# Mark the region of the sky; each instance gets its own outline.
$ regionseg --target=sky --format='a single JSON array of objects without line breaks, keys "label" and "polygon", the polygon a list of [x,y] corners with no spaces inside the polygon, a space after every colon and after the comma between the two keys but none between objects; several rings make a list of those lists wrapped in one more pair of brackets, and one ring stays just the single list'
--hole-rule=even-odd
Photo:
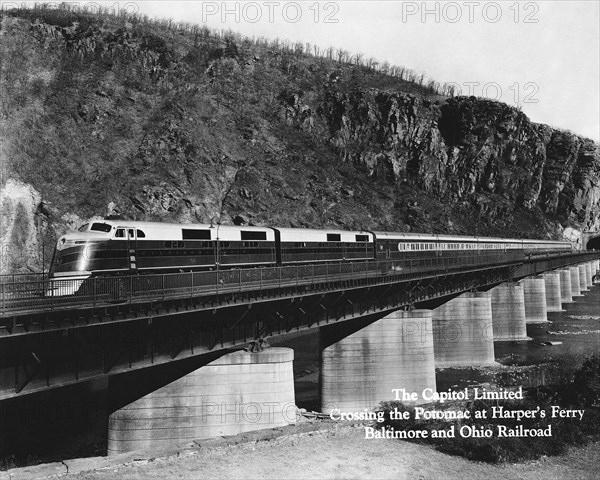
[{"label": "sky", "polygon": [[[350,0],[322,1],[311,0],[217,1],[136,1],[112,0],[94,3],[138,12],[150,16],[207,25],[248,35],[307,42],[325,48],[331,46],[405,67],[439,82],[452,82],[464,94],[494,98],[520,107],[534,121],[570,131],[600,141],[600,4],[599,0],[577,1],[501,1],[402,1]],[[72,2],[83,6],[93,4],[89,2]]]}]

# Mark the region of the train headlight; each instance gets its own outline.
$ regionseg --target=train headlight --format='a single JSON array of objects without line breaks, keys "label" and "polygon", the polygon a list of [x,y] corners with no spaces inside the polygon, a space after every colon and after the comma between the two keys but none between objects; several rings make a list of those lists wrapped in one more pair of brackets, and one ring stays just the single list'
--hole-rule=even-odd
[{"label": "train headlight", "polygon": [[66,248],[66,239],[63,237],[62,239],[61,237],[57,243],[56,249],[59,251],[65,248]]}]

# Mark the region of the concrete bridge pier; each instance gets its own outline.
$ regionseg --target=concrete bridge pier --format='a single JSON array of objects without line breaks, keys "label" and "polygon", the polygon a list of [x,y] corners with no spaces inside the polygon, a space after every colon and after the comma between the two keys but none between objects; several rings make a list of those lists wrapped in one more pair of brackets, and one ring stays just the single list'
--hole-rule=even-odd
[{"label": "concrete bridge pier", "polygon": [[571,277],[571,273],[569,267],[565,267],[555,271],[559,273],[560,280],[561,298],[561,304],[574,302],[573,298],[573,294]]},{"label": "concrete bridge pier", "polygon": [[588,288],[590,288],[593,284],[592,278],[595,272],[594,271],[592,266],[592,262],[588,262],[585,264],[586,268],[586,274],[587,278]]},{"label": "concrete bridge pier", "polygon": [[586,266],[583,264],[581,264],[576,267],[579,269],[580,287],[580,291],[582,292],[589,291],[588,285],[587,270]]},{"label": "concrete bridge pier", "polygon": [[408,392],[417,392],[420,399],[422,391],[426,388],[436,389],[432,324],[432,310],[419,309],[410,311],[396,311],[366,326],[353,327],[351,321],[320,328],[321,346],[320,389],[321,411],[328,414],[333,410],[344,412],[353,412],[376,409],[380,402],[396,399],[392,389],[404,389]]},{"label": "concrete bridge pier", "polygon": [[295,422],[296,411],[294,394],[293,363],[293,350],[286,348],[268,348],[263,351],[255,353],[240,351],[227,354],[188,374],[140,398],[110,414],[108,429],[108,453],[113,454],[132,451],[189,445],[193,440],[236,434],[249,431],[286,425]]},{"label": "concrete bridge pier", "polygon": [[545,282],[547,312],[558,312],[563,311],[562,306],[561,289],[560,274],[557,272],[547,272],[542,275]]},{"label": "concrete bridge pier", "polygon": [[493,329],[493,337],[494,341],[510,341],[533,340],[527,336],[526,327],[525,304],[523,286],[515,283],[503,283],[489,291],[491,298],[491,305]]},{"label": "concrete bridge pier", "polygon": [[578,266],[573,266],[569,267],[568,266],[571,276],[572,298],[583,296],[581,293],[580,277],[579,270]]},{"label": "concrete bridge pier", "polygon": [[573,303],[572,293],[571,276],[570,270],[567,268],[558,270],[560,278],[560,284],[561,304],[569,303]]},{"label": "concrete bridge pier", "polygon": [[523,285],[525,302],[526,324],[548,323],[547,315],[545,281],[543,277],[529,277],[520,281],[519,284]]},{"label": "concrete bridge pier", "polygon": [[491,296],[489,292],[464,293],[433,310],[433,333],[435,360],[436,369],[454,366],[475,366],[495,364],[493,343],[494,333],[492,315]]},{"label": "concrete bridge pier", "polygon": [[593,277],[597,275],[600,275],[600,260],[595,260],[591,262],[592,269],[591,267],[592,273],[592,283],[593,281]]}]

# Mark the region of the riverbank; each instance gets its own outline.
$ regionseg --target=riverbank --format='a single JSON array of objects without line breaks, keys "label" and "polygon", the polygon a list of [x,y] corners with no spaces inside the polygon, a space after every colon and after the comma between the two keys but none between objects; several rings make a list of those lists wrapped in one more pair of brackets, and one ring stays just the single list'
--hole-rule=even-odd
[{"label": "riverbank", "polygon": [[368,440],[364,438],[364,427],[334,424],[323,430],[288,434],[270,440],[196,449],[165,457],[132,461],[126,464],[67,476],[75,480],[101,480],[116,479],[123,480],[179,478],[184,479],[208,478],[212,479],[253,478],[273,479],[277,478],[304,479],[352,478],[403,479],[470,479],[503,480],[507,478],[533,480],[552,478],[574,480],[597,478],[597,466],[600,461],[600,444],[592,444],[584,448],[572,449],[565,455],[557,457],[544,457],[538,461],[515,464],[494,465],[471,461],[441,453],[427,446],[391,439]]}]

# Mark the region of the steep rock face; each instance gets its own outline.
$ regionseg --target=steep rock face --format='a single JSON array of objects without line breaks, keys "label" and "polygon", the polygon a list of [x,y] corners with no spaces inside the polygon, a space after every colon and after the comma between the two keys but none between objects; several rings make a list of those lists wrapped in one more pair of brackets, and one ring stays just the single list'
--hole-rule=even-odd
[{"label": "steep rock face", "polygon": [[[395,92],[368,91],[350,94],[329,92],[317,111],[326,125],[330,142],[345,161],[350,161],[372,175],[400,184],[409,183],[430,194],[442,196],[459,205],[465,202],[473,207],[472,213],[482,216],[491,221],[511,214],[520,209],[559,220],[565,225],[574,225],[583,230],[598,228],[600,157],[597,144],[588,139],[543,125],[533,123],[519,110],[498,102],[472,97],[450,98],[439,107],[426,100]],[[306,107],[297,111],[303,112],[311,110]]]},{"label": "steep rock face", "polygon": [[40,219],[36,214],[40,200],[40,194],[29,185],[9,179],[0,191],[0,231],[2,235],[0,239],[0,274],[34,271],[40,267],[37,260],[39,253],[40,233],[44,225],[40,224]]},{"label": "steep rock face", "polygon": [[567,177],[563,189],[556,193],[552,203],[557,205],[556,210],[548,212],[558,215],[558,219],[565,223],[580,225],[583,231],[600,232],[600,146],[588,139],[583,139],[574,136],[571,141],[578,147],[575,164],[564,169],[567,173],[572,168],[570,175],[562,174]]},{"label": "steep rock face", "polygon": [[3,270],[30,271],[51,255],[43,245],[51,245],[59,235],[92,218],[110,216],[128,219],[316,227],[557,238],[565,228],[576,231],[600,228],[600,169],[598,145],[577,135],[530,122],[521,111],[497,102],[471,97],[448,98],[415,94],[418,88],[357,66],[270,49],[201,31],[189,36],[110,18],[79,15],[75,21],[61,12],[40,19],[37,15],[1,18],[0,63],[0,189],[18,185],[33,201],[15,203],[9,194],[2,213],[1,243],[13,259],[31,255],[33,260],[3,262]]},{"label": "steep rock face", "polygon": [[545,157],[545,146],[550,134],[550,128],[531,124],[525,115],[506,105],[490,101],[463,97],[450,99],[443,107],[440,129],[449,150],[449,167],[446,178],[448,188],[459,197],[476,193],[502,196],[527,209],[531,209],[536,205],[541,187]]},{"label": "steep rock face", "polygon": [[373,90],[343,94],[331,90],[326,93],[324,102],[317,110],[327,124],[330,142],[340,153],[344,161],[349,161],[362,168],[370,175],[375,175],[391,182],[409,177],[416,179],[419,187],[431,192],[443,192],[444,186],[443,179],[447,162],[447,157],[437,125],[440,114],[439,108],[428,101],[409,95],[398,93],[389,93]]}]

